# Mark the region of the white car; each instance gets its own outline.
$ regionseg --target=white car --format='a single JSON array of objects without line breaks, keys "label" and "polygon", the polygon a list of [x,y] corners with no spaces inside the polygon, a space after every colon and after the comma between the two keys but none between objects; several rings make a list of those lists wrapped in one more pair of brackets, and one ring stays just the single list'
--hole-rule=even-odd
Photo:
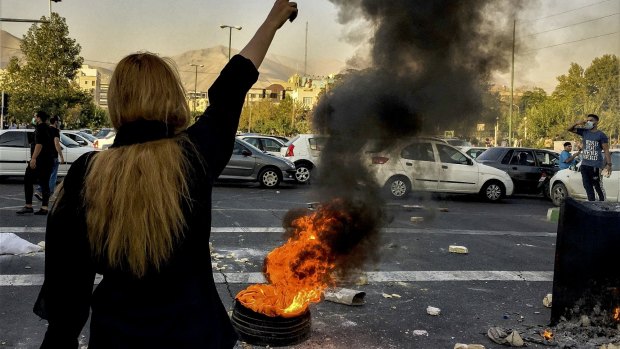
[{"label": "white car", "polygon": [[309,183],[312,171],[316,170],[320,157],[321,151],[325,144],[326,136],[322,136],[311,134],[299,134],[288,142],[280,149],[280,155],[288,159],[294,163],[296,167],[296,180],[300,183]]},{"label": "white car", "polygon": [[111,131],[104,136],[100,138],[98,138],[92,143],[94,143],[94,147],[98,150],[104,150],[110,147],[114,142],[116,133],[115,131]]},{"label": "white car", "polygon": [[479,194],[489,201],[497,201],[507,196],[512,195],[514,188],[513,182],[507,173],[496,168],[478,163],[454,147],[434,138],[421,137],[412,139],[397,141],[386,149],[378,143],[368,145],[365,149],[364,154],[368,168],[376,177],[379,184],[394,198],[400,199],[405,197],[412,191]]},{"label": "white car", "polygon": [[[30,159],[30,143],[34,141],[34,129],[10,129],[8,130],[0,130],[0,176],[23,176],[27,165]],[[65,163],[59,165],[58,172],[58,176],[65,176],[71,164],[79,158],[83,154],[97,149],[87,146],[81,146],[61,133],[60,138],[61,146]]]},{"label": "white car", "polygon": [[[550,180],[550,196],[555,206],[560,206],[567,196],[579,200],[587,200],[587,195],[583,186],[582,181],[581,173],[579,172],[580,164],[575,167],[558,171]],[[606,201],[615,202],[620,202],[620,149],[613,149],[610,151],[612,162],[612,172],[610,177],[603,176],[603,188],[605,192]]]},{"label": "white car", "polygon": [[280,152],[281,148],[286,144],[280,139],[272,136],[262,135],[253,135],[240,135],[236,137],[246,142],[263,151],[268,153],[279,157],[282,156]]},{"label": "white car", "polygon": [[61,130],[61,134],[63,134],[77,143],[81,146],[89,146],[94,148],[94,143],[97,139],[97,138],[90,134],[77,130]]}]

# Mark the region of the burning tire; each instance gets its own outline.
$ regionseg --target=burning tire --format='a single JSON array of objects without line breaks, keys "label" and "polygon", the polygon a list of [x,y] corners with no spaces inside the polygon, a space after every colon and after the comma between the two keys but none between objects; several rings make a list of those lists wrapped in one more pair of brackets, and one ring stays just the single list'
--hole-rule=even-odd
[{"label": "burning tire", "polygon": [[298,344],[306,340],[310,337],[311,329],[311,313],[307,311],[296,317],[289,318],[279,317],[270,317],[253,311],[245,307],[237,301],[235,303],[231,319],[234,328],[242,341],[253,345],[279,347]]},{"label": "burning tire", "polygon": [[299,163],[301,164],[296,164],[296,168],[295,177],[298,183],[307,183],[310,181],[311,175],[311,166],[305,163]]},{"label": "burning tire", "polygon": [[557,206],[561,206],[561,205],[564,201],[568,195],[567,189],[565,185],[560,182],[556,182],[553,186],[551,194],[551,199],[554,205]]},{"label": "burning tire", "polygon": [[267,188],[273,188],[278,187],[281,181],[280,175],[276,169],[272,168],[266,168],[261,171],[258,178],[261,186]]},{"label": "burning tire", "polygon": [[504,188],[503,184],[497,181],[489,181],[483,185],[482,190],[481,188],[480,194],[487,200],[493,202],[501,200],[505,196],[506,192],[505,188]]},{"label": "burning tire", "polygon": [[409,181],[406,177],[402,176],[397,176],[390,178],[387,182],[385,187],[387,192],[391,195],[392,198],[397,199],[403,199],[408,195],[411,190],[411,185]]}]

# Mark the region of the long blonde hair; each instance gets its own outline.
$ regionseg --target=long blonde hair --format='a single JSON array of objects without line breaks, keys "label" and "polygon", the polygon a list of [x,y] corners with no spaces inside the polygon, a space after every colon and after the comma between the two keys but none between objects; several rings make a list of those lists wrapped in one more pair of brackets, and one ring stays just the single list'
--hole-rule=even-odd
[{"label": "long blonde hair", "polygon": [[[88,235],[92,250],[97,255],[106,257],[109,264],[114,267],[128,268],[135,276],[142,277],[151,266],[157,269],[170,257],[175,241],[181,236],[186,223],[183,214],[183,203],[188,197],[189,190],[186,178],[189,166],[182,144],[187,139],[177,136],[148,142],[111,148],[98,153],[90,162],[86,176],[84,194]],[[176,135],[188,126],[190,115],[183,88],[172,64],[154,54],[146,53],[136,53],[123,58],[116,67],[111,79],[108,92],[109,114],[112,123],[117,130],[127,123],[140,120],[161,121]]]}]

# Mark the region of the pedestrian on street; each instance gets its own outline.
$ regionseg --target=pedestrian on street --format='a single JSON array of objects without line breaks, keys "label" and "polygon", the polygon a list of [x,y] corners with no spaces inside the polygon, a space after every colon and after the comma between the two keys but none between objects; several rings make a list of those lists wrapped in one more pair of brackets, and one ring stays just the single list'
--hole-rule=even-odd
[{"label": "pedestrian on street", "polygon": [[[48,320],[49,325],[41,348],[78,348],[78,338],[91,310],[89,349],[110,348],[232,348],[238,339],[214,283],[209,252],[212,185],[231,157],[240,115],[247,93],[258,77],[258,69],[277,31],[289,17],[297,13],[296,3],[285,0],[276,0],[266,19],[246,46],[229,61],[209,90],[210,105],[196,122],[188,128],[190,112],[178,73],[166,60],[148,52],[128,55],[118,63],[110,81],[108,95],[110,120],[118,132],[113,145],[107,151],[87,153],[74,162],[61,185],[47,224],[44,283],[34,307],[35,313]],[[93,293],[93,284],[96,272],[103,277]]]},{"label": "pedestrian on street", "polygon": [[580,168],[583,185],[589,201],[596,201],[595,190],[600,201],[605,201],[605,194],[602,185],[601,169],[607,169],[610,174],[612,169],[611,156],[609,150],[609,140],[606,134],[597,128],[599,121],[599,117],[594,114],[589,114],[586,119],[573,124],[568,130],[581,136],[583,140],[582,147],[582,160]]},{"label": "pedestrian on street", "polygon": [[[34,141],[31,145],[31,158],[26,169],[24,177],[25,207],[16,212],[19,216],[30,213],[37,215],[47,215],[50,194],[49,181],[53,166],[53,141],[50,135],[50,128],[47,122],[49,115],[43,111],[38,111],[32,119],[35,124]],[[41,208],[35,212],[32,205],[34,186],[37,182],[41,187],[42,198]]]},{"label": "pedestrian on street", "polygon": [[560,153],[559,160],[559,169],[561,170],[569,168],[577,163],[576,157],[581,153],[581,149],[571,155],[572,150],[573,150],[571,142],[564,142],[564,150]]},{"label": "pedestrian on street", "polygon": [[[53,161],[52,171],[50,177],[49,182],[50,198],[53,194],[56,186],[57,180],[58,165],[65,162],[64,157],[60,143],[60,134],[58,118],[56,117],[50,117],[50,137],[52,137],[54,146],[52,151]],[[39,185],[34,195],[38,200],[42,200],[42,187]],[[58,159],[60,156],[60,161]]]}]

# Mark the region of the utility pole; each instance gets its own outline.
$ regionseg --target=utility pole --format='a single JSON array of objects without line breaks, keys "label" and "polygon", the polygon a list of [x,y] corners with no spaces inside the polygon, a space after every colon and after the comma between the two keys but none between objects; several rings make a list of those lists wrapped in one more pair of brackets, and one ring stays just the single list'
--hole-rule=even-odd
[{"label": "utility pole", "polygon": [[307,60],[308,42],[308,22],[306,22],[305,48],[304,68],[304,76],[306,76],[307,72]]},{"label": "utility pole", "polygon": [[198,67],[204,67],[204,65],[192,64],[189,65],[195,67],[195,84],[193,100],[193,111],[195,114],[196,110],[196,106],[197,90],[197,71]]},{"label": "utility pole", "polygon": [[509,122],[509,131],[508,140],[509,138],[508,146],[512,146],[512,115],[514,95],[514,71],[515,49],[515,42],[516,22],[516,18],[513,22],[513,29],[512,52],[511,75],[511,92],[510,99]]},{"label": "utility pole", "polygon": [[243,28],[240,26],[222,25],[220,25],[220,28],[225,29],[223,28],[228,28],[229,30],[229,36],[228,55],[228,59],[230,62],[231,56],[231,47],[232,29],[242,30],[241,29]]}]

